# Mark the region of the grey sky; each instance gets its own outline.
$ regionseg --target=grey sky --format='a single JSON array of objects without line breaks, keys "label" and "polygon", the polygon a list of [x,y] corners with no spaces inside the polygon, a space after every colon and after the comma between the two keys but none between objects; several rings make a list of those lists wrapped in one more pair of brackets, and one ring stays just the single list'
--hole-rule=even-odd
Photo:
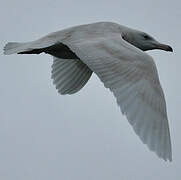
[{"label": "grey sky", "polygon": [[162,179],[167,180],[181,178],[180,166],[181,158],[180,154],[181,150],[180,112],[181,102],[180,65],[181,67],[180,40],[181,24],[180,20],[181,14],[181,4],[179,0],[135,1],[128,0],[124,2],[118,1],[84,1],[78,0],[74,1],[62,0],[33,0],[29,1],[19,0],[7,0],[1,2],[0,11],[1,24],[0,33],[0,46],[2,50],[5,43],[9,41],[27,41],[36,39],[51,32],[75,25],[100,21],[112,21],[147,32],[163,43],[171,45],[175,53],[169,53],[162,51],[152,51],[148,52],[154,59],[157,65],[162,86],[166,97],[168,114],[171,133],[173,153],[173,162],[169,163],[160,159],[144,145],[133,131],[126,119],[121,113],[112,94],[105,88],[98,78],[94,75],[85,87],[75,95],[69,96],[62,96],[58,94],[51,81],[51,71],[52,57],[45,55],[19,55],[3,56],[1,50],[0,73],[0,155],[0,179],[7,180],[47,180],[51,179],[58,180],[133,180],[158,180]]}]

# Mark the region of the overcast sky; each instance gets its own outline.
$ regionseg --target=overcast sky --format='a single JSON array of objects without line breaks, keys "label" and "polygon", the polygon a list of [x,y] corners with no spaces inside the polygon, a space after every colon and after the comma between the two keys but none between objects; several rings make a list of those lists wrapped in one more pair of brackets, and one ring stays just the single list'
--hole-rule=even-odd
[{"label": "overcast sky", "polygon": [[[167,180],[181,178],[181,120],[180,116],[181,106],[181,86],[180,82],[181,50],[180,40],[181,24],[181,4],[179,0],[171,0],[134,1],[130,0],[124,1],[71,0],[34,0],[28,1],[18,0],[1,1],[0,12],[1,27],[0,32],[0,47],[1,51],[0,60],[0,173],[0,179],[5,180],[118,180],[158,180],[162,179]],[[62,96],[58,94],[51,80],[51,71],[52,57],[47,55],[16,55],[6,56],[2,55],[2,50],[5,43],[9,41],[28,41],[36,39],[50,32],[66,28],[75,25],[94,22],[98,21],[112,21],[147,32],[163,43],[171,45],[175,53],[170,53],[156,50],[148,53],[153,56],[158,68],[161,83],[165,94],[172,141],[173,155],[173,163],[166,162],[159,158],[144,145],[133,131],[126,119],[121,113],[112,94],[105,88],[95,74],[85,87],[75,95],[69,96]]]}]

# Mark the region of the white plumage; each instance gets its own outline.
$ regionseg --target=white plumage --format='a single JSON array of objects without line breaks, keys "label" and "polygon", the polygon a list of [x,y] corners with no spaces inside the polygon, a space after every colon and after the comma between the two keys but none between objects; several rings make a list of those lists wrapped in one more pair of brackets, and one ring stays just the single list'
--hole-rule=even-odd
[{"label": "white plumage", "polygon": [[87,66],[77,59],[61,59],[54,57],[52,68],[52,75],[53,83],[55,84],[56,88],[60,94],[72,94],[78,92],[87,82],[91,76],[92,74],[92,72]]},{"label": "white plumage", "polygon": [[[145,33],[128,28],[115,23],[105,22],[91,24],[78,26],[50,34],[38,40],[32,42],[20,44],[21,43],[8,43],[5,47],[5,54],[19,53],[22,54],[37,54],[44,52],[55,56],[52,67],[52,75],[53,81],[60,94],[72,94],[78,91],[84,86],[91,76],[92,72],[96,73],[99,78],[103,82],[105,87],[110,89],[113,93],[122,112],[127,118],[137,135],[139,136],[143,143],[147,144],[150,150],[155,151],[157,155],[165,160],[172,160],[171,143],[164,95],[160,83],[156,67],[152,57],[145,53],[144,50],[155,49],[162,49],[168,51],[172,51],[171,47],[158,43],[155,39],[150,36],[143,39]],[[60,51],[62,47],[67,48],[65,53]],[[66,55],[71,52],[75,55]]]}]

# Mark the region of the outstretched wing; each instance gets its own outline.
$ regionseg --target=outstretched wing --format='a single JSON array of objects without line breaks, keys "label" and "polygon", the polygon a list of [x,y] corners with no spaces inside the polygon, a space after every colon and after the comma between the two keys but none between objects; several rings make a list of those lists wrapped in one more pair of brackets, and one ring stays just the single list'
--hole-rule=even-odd
[{"label": "outstretched wing", "polygon": [[153,60],[150,56],[123,40],[120,35],[112,34],[112,36],[103,38],[96,38],[71,42],[64,42],[92,71],[96,73],[105,86],[111,90],[116,98],[123,114],[125,114],[129,122],[138,136],[139,136],[143,143],[147,144],[150,150],[155,151],[157,155],[165,160],[172,160],[171,145],[169,129],[167,116],[165,98],[160,83],[156,67]]}]

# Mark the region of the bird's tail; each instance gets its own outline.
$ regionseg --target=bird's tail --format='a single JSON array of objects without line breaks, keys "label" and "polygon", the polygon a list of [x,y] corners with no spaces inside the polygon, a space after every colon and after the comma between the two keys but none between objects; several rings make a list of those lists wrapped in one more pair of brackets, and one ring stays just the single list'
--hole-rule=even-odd
[{"label": "bird's tail", "polygon": [[20,53],[20,52],[29,50],[29,43],[22,43],[14,42],[10,42],[6,44],[4,48],[4,54],[7,55],[13,54],[16,53]]}]

